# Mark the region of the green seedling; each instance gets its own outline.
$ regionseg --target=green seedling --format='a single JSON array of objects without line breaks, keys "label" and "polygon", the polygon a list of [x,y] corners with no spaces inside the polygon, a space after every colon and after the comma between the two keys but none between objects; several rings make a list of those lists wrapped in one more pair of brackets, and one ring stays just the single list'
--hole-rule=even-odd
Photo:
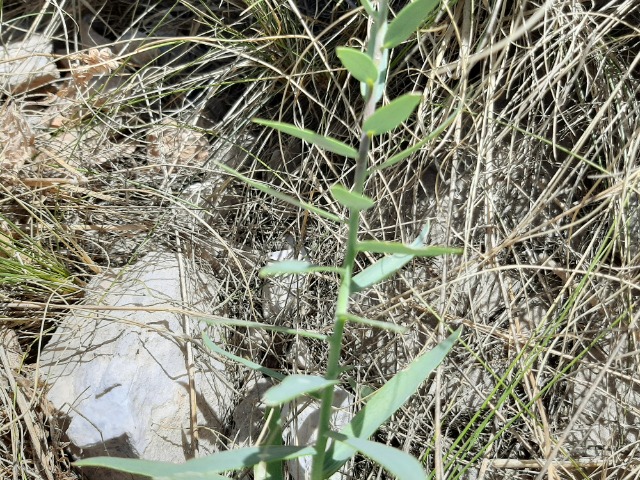
[{"label": "green seedling", "polygon": [[[359,240],[361,212],[374,206],[375,202],[364,194],[365,183],[369,176],[406,158],[434,138],[454,121],[456,113],[425,139],[370,169],[368,163],[372,138],[396,129],[412,115],[422,98],[418,93],[405,94],[378,108],[386,86],[389,51],[409,38],[428,19],[439,4],[438,0],[416,0],[403,8],[392,21],[388,20],[388,0],[379,0],[376,7],[368,0],[360,0],[369,17],[371,26],[366,52],[344,47],[338,48],[336,53],[346,70],[359,82],[364,99],[359,146],[355,148],[338,140],[286,123],[257,119],[255,123],[298,138],[319,148],[356,162],[355,178],[352,186],[337,184],[330,187],[331,196],[349,213],[344,218],[293,198],[263,183],[253,180],[226,166],[221,167],[228,173],[267,194],[329,220],[348,224],[348,237],[344,259],[340,267],[314,265],[308,262],[288,260],[265,267],[261,272],[262,276],[314,274],[321,271],[339,275],[340,281],[332,333],[325,338],[330,346],[325,375],[285,375],[228,353],[205,337],[204,342],[214,353],[230,358],[250,368],[272,377],[280,383],[266,392],[264,400],[272,412],[303,395],[321,401],[316,444],[309,446],[280,445],[281,437],[265,445],[226,451],[178,465],[129,459],[95,458],[76,462],[81,466],[100,466],[152,477],[157,480],[174,480],[190,478],[227,478],[220,475],[236,470],[254,468],[255,478],[276,478],[282,475],[282,461],[302,456],[312,455],[311,480],[324,480],[340,469],[357,452],[379,464],[392,475],[403,480],[423,480],[426,476],[421,463],[407,453],[370,440],[376,430],[407,402],[445,357],[460,335],[459,329],[433,349],[420,354],[404,369],[371,395],[349,424],[339,432],[331,431],[330,422],[334,393],[343,371],[340,362],[344,332],[348,321],[400,333],[406,329],[386,322],[359,317],[348,312],[353,295],[390,277],[415,257],[460,254],[462,249],[424,246],[428,231],[427,225],[412,244]],[[361,251],[386,255],[358,274],[354,275],[356,257]]]}]

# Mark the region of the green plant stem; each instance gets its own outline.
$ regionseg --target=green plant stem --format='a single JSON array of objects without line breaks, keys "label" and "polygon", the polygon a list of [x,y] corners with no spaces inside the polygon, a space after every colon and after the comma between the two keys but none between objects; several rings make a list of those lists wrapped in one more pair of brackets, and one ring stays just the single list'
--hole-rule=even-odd
[{"label": "green plant stem", "polygon": [[[332,380],[338,379],[340,372],[340,362],[343,334],[350,301],[353,267],[357,253],[357,241],[360,219],[360,210],[350,210],[348,240],[347,249],[343,265],[344,272],[341,281],[336,307],[334,330],[329,339],[329,353],[327,369],[325,378]],[[316,446],[316,454],[313,459],[312,468],[312,480],[323,480],[323,467],[327,442],[327,435],[330,425],[331,411],[333,403],[334,391],[333,386],[327,388],[323,391],[319,418]],[[366,173],[366,164],[362,170]],[[362,160],[359,155],[358,161]]]},{"label": "green plant stem", "polygon": [[[358,251],[357,247],[360,222],[360,209],[349,209],[348,239],[345,257],[343,263],[343,273],[337,299],[335,317],[334,330],[329,339],[329,351],[327,367],[325,378],[329,380],[337,380],[340,374],[340,361],[343,335],[351,298],[353,269]],[[322,394],[315,453],[312,464],[311,480],[323,480],[323,469],[330,425],[334,394],[334,386],[325,389]],[[371,138],[363,128],[356,160],[354,184],[353,189],[354,193],[363,194],[367,173],[367,167],[371,144]],[[374,24],[372,30],[373,37],[369,39],[370,53],[377,64],[383,55],[382,47],[388,7],[387,0],[381,0],[378,14],[374,19]],[[362,125],[375,112],[378,99],[375,94],[374,86],[367,86],[362,117]],[[386,78],[386,71],[381,73],[381,78]]]},{"label": "green plant stem", "polygon": [[[342,268],[343,272],[336,306],[334,330],[329,339],[329,352],[327,370],[325,377],[330,380],[337,380],[340,374],[340,362],[343,334],[350,302],[353,268],[358,250],[357,249],[358,235],[360,223],[360,210],[350,208],[349,215],[349,226],[347,248]],[[317,439],[315,447],[317,452],[313,459],[312,466],[312,480],[323,480],[323,468],[330,424],[334,393],[334,386],[325,389],[322,396],[318,427]],[[367,173],[367,163],[371,142],[371,138],[364,131],[361,137],[356,166],[353,192],[363,194]],[[363,112],[363,123],[375,111],[376,101],[372,94],[372,89],[368,87],[366,103]]]}]

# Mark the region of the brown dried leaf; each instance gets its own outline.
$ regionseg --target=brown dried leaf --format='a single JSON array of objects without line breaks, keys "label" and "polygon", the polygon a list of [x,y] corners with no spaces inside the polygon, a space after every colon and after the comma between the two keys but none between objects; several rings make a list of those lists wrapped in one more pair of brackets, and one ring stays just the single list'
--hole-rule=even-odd
[{"label": "brown dried leaf", "polygon": [[23,167],[27,161],[31,159],[35,153],[34,143],[35,139],[34,135],[27,121],[11,102],[0,111],[0,171],[4,173],[9,171],[15,173]]}]

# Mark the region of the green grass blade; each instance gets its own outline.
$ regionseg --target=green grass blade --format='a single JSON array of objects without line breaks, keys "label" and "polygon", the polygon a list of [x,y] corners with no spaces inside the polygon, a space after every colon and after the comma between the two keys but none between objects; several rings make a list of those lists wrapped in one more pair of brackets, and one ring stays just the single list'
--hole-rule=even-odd
[{"label": "green grass blade", "polygon": [[413,146],[393,156],[381,164],[370,169],[369,174],[375,171],[379,171],[392,166],[401,161],[410,155],[420,150],[423,146],[437,137],[447,128],[450,126],[460,113],[461,107],[455,111],[439,126],[425,138]]},{"label": "green grass blade", "polygon": [[314,265],[306,261],[294,260],[284,260],[271,263],[261,269],[259,273],[259,277],[264,277],[281,275],[294,274],[330,273],[344,274],[344,269],[340,267]]},{"label": "green grass blade", "polygon": [[351,191],[339,184],[334,184],[330,189],[330,191],[335,200],[344,206],[350,209],[362,211],[372,207],[375,203],[371,198]]},{"label": "green grass blade", "polygon": [[410,117],[422,98],[421,94],[405,94],[395,99],[385,106],[377,110],[364,122],[363,129],[370,136],[377,135],[385,133],[397,127]]},{"label": "green grass blade", "polygon": [[271,406],[281,405],[301,396],[309,393],[316,392],[330,386],[337,385],[339,381],[329,380],[319,376],[293,374],[288,376],[279,384],[271,388],[265,392],[263,399],[266,405]]},{"label": "green grass blade", "polygon": [[[377,103],[382,97],[385,89],[387,77],[387,72],[389,56],[389,50],[383,50],[377,67],[379,72],[378,78],[373,88],[372,96]],[[382,30],[386,28],[386,24],[380,29]]]},{"label": "green grass blade", "polygon": [[360,2],[363,7],[368,15],[372,17],[376,15],[376,13],[370,1],[368,0],[360,0]]},{"label": "green grass blade", "polygon": [[262,277],[289,274],[296,274],[309,273],[313,265],[309,262],[297,260],[283,260],[281,261],[273,262],[260,270],[260,276]]},{"label": "green grass blade", "polygon": [[286,460],[315,454],[315,450],[311,447],[289,446],[261,446],[257,447],[250,447],[216,453],[207,457],[190,460],[182,464],[126,458],[104,457],[89,458],[75,462],[76,466],[102,467],[129,473],[151,477],[157,480],[184,480],[188,478],[214,478],[218,473],[248,468],[260,462],[271,462],[279,460]]},{"label": "green grass blade", "polygon": [[405,333],[408,329],[404,327],[388,322],[384,321],[374,320],[350,314],[346,314],[342,316],[348,321],[363,324],[374,328],[378,328],[400,334]]},{"label": "green grass blade", "polygon": [[344,223],[344,220],[333,214],[306,202],[300,201],[288,195],[278,191],[265,184],[246,177],[234,169],[224,164],[217,164],[222,170],[241,180],[247,184],[273,197],[302,209],[307,210],[320,216],[333,221],[341,223]]},{"label": "green grass blade", "polygon": [[299,335],[304,337],[313,338],[320,340],[326,340],[327,336],[319,333],[306,331],[306,330],[290,328],[276,325],[271,325],[259,322],[254,322],[236,319],[226,319],[222,317],[217,318],[204,315],[196,317],[200,320],[214,326],[234,326],[239,327],[261,329],[293,335]]},{"label": "green grass blade", "polygon": [[377,68],[370,56],[356,49],[345,47],[338,47],[336,50],[337,55],[344,66],[354,78],[372,87],[379,76],[379,73]]},{"label": "green grass blade", "polygon": [[356,149],[330,137],[320,135],[310,130],[298,128],[294,125],[286,123],[260,119],[252,119],[255,123],[269,127],[279,131],[301,139],[328,151],[351,158],[356,158],[358,154]]},{"label": "green grass blade", "polygon": [[[342,429],[340,433],[350,437],[367,439],[401,407],[403,406],[442,361],[451,349],[461,334],[460,328],[446,339],[431,350],[417,357],[403,370],[398,373],[374,394],[370,398],[366,405],[360,410],[349,424]],[[354,454],[355,449],[343,443],[333,444],[328,452],[323,471],[326,479],[335,472]]]},{"label": "green grass blade", "polygon": [[[268,407],[265,412],[265,422],[267,425],[268,436],[263,444],[283,446],[281,407]],[[254,469],[254,480],[262,479],[267,480],[280,480],[284,478],[283,468],[283,464],[282,460],[279,460],[271,462],[258,464]]]},{"label": "green grass blade", "polygon": [[385,36],[383,47],[387,49],[394,48],[406,40],[419,29],[420,26],[439,3],[439,0],[415,0],[403,8],[389,25],[388,29]]},{"label": "green grass blade", "polygon": [[[387,256],[380,259],[352,278],[351,291],[355,293],[378,283],[384,280],[394,274],[412,260],[415,256],[406,254],[400,255],[395,255]],[[428,223],[422,230],[418,236],[411,244],[412,247],[419,248],[423,246],[431,226]]]},{"label": "green grass blade", "polygon": [[[213,352],[238,363],[252,370],[260,372],[274,379],[282,381],[287,377],[285,374],[261,365],[226,351],[213,343],[206,333],[203,333],[203,342],[205,346]],[[312,392],[307,395],[320,401],[320,396],[317,394]]]},{"label": "green grass blade", "polygon": [[464,249],[453,247],[431,246],[418,248],[396,242],[389,242],[370,240],[368,241],[362,241],[358,242],[357,248],[359,251],[363,251],[375,253],[406,254],[414,256],[426,256],[428,257],[439,256],[447,254],[462,254]]},{"label": "green grass blade", "polygon": [[417,459],[405,452],[381,443],[375,442],[361,438],[351,437],[336,433],[329,433],[330,437],[358,451],[383,467],[396,478],[399,480],[425,480],[426,474],[421,464]]},{"label": "green grass blade", "polygon": [[284,380],[287,376],[279,372],[246,359],[224,350],[214,343],[206,333],[203,333],[202,336],[204,345],[210,350],[215,353],[238,363],[252,370],[257,371],[277,380]]}]

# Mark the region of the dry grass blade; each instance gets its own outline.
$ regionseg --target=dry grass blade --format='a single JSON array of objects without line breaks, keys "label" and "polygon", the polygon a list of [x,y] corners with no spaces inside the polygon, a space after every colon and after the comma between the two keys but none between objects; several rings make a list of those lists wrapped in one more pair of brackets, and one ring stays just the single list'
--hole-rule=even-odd
[{"label": "dry grass blade", "polygon": [[[462,323],[464,344],[439,369],[436,387],[423,389],[376,437],[419,457],[436,478],[634,478],[638,475],[640,405],[638,324],[640,265],[640,9],[635,0],[599,2],[501,0],[442,2],[436,22],[396,47],[390,56],[389,98],[420,90],[425,98],[415,119],[375,140],[371,172],[364,192],[377,206],[365,212],[362,240],[410,243],[428,221],[432,227],[426,245],[465,246],[464,258],[416,259],[359,301],[352,314],[410,330],[403,336],[350,322],[342,362],[352,367],[343,378],[357,397],[379,387],[422,350]],[[50,331],[67,311],[77,311],[86,284],[96,272],[130,264],[153,248],[180,249],[186,257],[215,271],[225,299],[206,312],[174,311],[236,320],[223,351],[279,372],[320,372],[327,349],[323,341],[337,283],[330,270],[300,279],[284,310],[274,316],[264,306],[263,280],[257,274],[272,252],[288,250],[315,265],[338,266],[347,228],[223,176],[214,163],[225,164],[253,180],[341,219],[345,212],[329,193],[333,184],[349,185],[354,173],[351,161],[251,124],[254,117],[289,123],[350,145],[362,100],[357,83],[342,69],[334,48],[345,44],[361,52],[367,27],[364,13],[346,2],[224,0],[220,2],[92,0],[80,2],[4,2],[1,35],[4,46],[38,36],[54,40],[49,62],[61,75],[36,89],[10,90],[7,75],[1,74],[0,313],[3,323],[15,331],[25,357],[20,371],[3,365],[0,478],[76,479],[39,401],[42,392],[20,389]],[[386,477],[360,456],[348,466],[352,478]],[[379,254],[359,255],[358,272],[377,262]],[[270,322],[274,328],[257,339],[253,326]],[[428,136],[447,120],[452,122],[433,140]],[[238,366],[235,379],[240,386],[247,372]],[[297,330],[310,332],[314,338],[291,336]],[[407,2],[390,2],[396,14]],[[13,396],[12,380],[24,397]]]}]

